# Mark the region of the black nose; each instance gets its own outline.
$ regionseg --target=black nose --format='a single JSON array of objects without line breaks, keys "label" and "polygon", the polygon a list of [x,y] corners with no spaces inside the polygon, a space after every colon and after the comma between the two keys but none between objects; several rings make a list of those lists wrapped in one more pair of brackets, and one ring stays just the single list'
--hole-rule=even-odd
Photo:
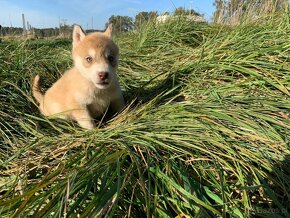
[{"label": "black nose", "polygon": [[108,78],[109,73],[107,72],[99,72],[98,75],[101,80],[104,80]]}]

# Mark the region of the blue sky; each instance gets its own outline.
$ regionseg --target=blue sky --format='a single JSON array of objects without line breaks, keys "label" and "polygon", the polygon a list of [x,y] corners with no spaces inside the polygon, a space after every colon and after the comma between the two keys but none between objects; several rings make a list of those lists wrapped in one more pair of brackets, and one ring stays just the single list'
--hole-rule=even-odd
[{"label": "blue sky", "polygon": [[138,12],[145,11],[157,11],[160,13],[167,11],[172,12],[175,8],[181,6],[187,8],[191,7],[197,11],[204,14],[207,19],[210,19],[214,11],[213,0],[134,0],[55,0],[0,0],[0,25],[7,26],[21,27],[22,25],[21,14],[24,13],[26,18],[33,27],[41,28],[48,27],[57,27],[59,23],[59,18],[62,22],[65,20],[67,24],[72,24],[76,23],[83,26],[84,30],[92,27],[96,29],[103,29],[106,23],[111,15],[126,15],[134,18]]}]

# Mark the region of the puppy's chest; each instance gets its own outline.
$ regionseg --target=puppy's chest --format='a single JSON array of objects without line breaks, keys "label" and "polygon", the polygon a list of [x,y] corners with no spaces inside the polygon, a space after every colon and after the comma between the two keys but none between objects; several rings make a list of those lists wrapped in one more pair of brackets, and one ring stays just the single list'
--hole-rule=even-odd
[{"label": "puppy's chest", "polygon": [[97,117],[100,116],[106,111],[110,104],[110,100],[107,96],[107,98],[100,96],[95,96],[94,100],[93,98],[91,102],[92,103],[87,104],[87,109],[88,107],[90,113],[93,117]]},{"label": "puppy's chest", "polygon": [[96,92],[94,90],[90,89],[89,89],[84,92],[81,92],[76,96],[78,101],[80,105],[87,107],[91,115],[91,116],[96,117],[100,116],[106,111],[110,104],[110,94],[104,91],[100,91]]}]

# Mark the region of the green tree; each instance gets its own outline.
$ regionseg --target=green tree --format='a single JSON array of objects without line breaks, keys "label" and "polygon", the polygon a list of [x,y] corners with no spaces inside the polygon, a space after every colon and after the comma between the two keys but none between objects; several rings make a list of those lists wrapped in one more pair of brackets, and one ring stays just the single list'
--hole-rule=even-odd
[{"label": "green tree", "polygon": [[113,31],[116,32],[120,33],[121,32],[127,32],[133,30],[133,19],[131,17],[127,16],[123,16],[117,15],[118,16],[112,15],[109,19],[108,23],[105,25],[108,26],[110,24],[114,25],[113,26]]},{"label": "green tree", "polygon": [[144,22],[146,22],[156,19],[157,15],[158,15],[156,11],[144,12],[145,11],[138,13],[135,17],[135,25],[137,28],[141,26]]},{"label": "green tree", "polygon": [[192,9],[186,9],[182,7],[177,7],[179,8],[176,8],[173,14],[174,16],[187,15],[202,16],[201,14]]}]

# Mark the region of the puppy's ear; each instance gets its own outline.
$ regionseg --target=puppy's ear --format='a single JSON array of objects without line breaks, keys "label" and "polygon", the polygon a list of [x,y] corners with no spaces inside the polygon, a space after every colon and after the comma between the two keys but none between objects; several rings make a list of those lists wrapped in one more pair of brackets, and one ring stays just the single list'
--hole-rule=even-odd
[{"label": "puppy's ear", "polygon": [[83,39],[86,35],[85,34],[81,27],[78,25],[74,25],[73,32],[73,48],[75,48]]},{"label": "puppy's ear", "polygon": [[112,37],[112,34],[113,28],[112,24],[109,24],[107,28],[104,33],[104,34],[110,38]]}]

